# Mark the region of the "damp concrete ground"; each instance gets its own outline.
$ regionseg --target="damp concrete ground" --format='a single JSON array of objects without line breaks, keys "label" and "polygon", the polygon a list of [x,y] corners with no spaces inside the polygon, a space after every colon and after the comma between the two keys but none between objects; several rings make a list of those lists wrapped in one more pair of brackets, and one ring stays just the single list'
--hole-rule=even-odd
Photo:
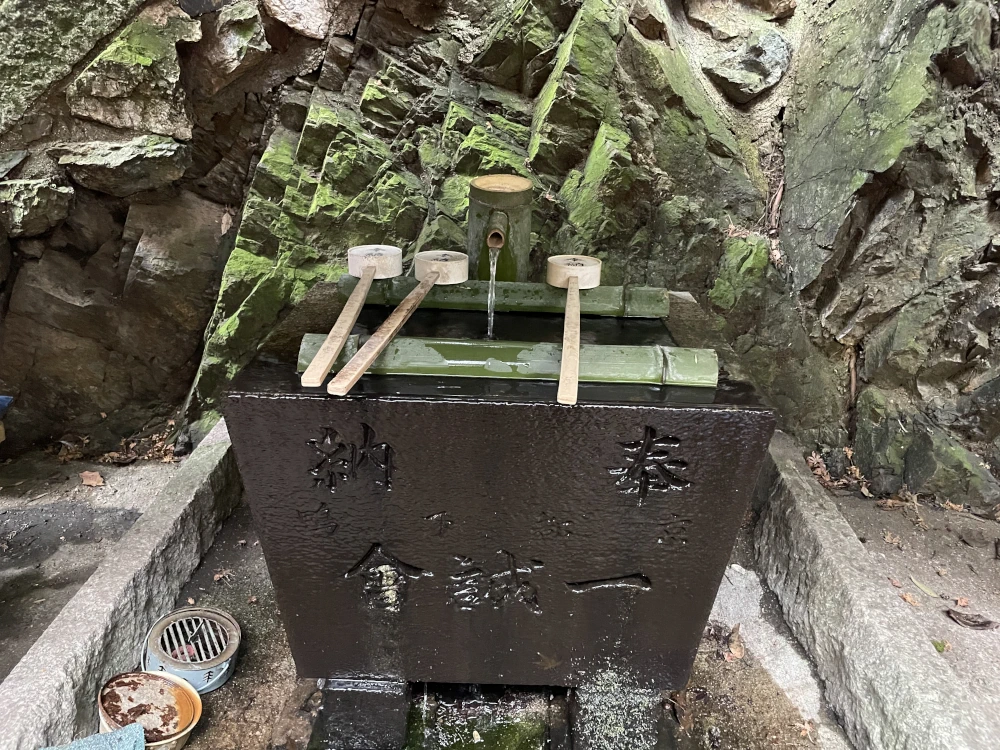
[{"label": "damp concrete ground", "polygon": [[973,693],[1000,710],[1000,629],[980,630],[961,626],[946,613],[950,609],[965,615],[979,616],[996,623],[1000,621],[1000,523],[975,517],[967,511],[958,511],[918,500],[919,505],[882,504],[855,493],[836,491],[829,493],[883,575],[875,584],[897,594],[894,606],[904,609],[920,623],[926,643],[936,646],[941,670],[950,670],[970,686]]},{"label": "damp concrete ground", "polygon": [[[817,678],[807,658],[785,629],[776,601],[753,572],[736,563],[727,570],[709,627],[701,644],[688,689],[674,699],[679,705],[669,718],[669,747],[678,750],[770,750],[776,747],[846,750],[850,748],[824,701]],[[188,746],[192,750],[264,750],[268,745],[272,728],[297,683],[289,649],[262,554],[246,505],[239,507],[230,519],[178,600],[178,606],[195,604],[219,607],[233,614],[241,624],[244,641],[233,678],[222,688],[204,697],[205,713]],[[741,659],[734,659],[726,638],[738,622],[746,650]],[[440,747],[476,746],[471,735]],[[744,537],[733,559],[746,562],[748,547]]]},{"label": "damp concrete ground", "polygon": [[[41,451],[29,453],[0,466],[0,678],[1,682],[141,514],[178,468],[178,464],[141,460],[125,467],[79,460],[62,463],[55,455]],[[103,479],[103,486],[84,486],[80,473],[97,471]]]}]

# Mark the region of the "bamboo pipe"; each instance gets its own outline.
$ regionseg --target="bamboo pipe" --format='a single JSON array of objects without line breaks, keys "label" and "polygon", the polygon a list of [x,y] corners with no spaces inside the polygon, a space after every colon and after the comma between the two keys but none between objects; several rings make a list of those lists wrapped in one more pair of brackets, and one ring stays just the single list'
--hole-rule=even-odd
[{"label": "bamboo pipe", "polygon": [[328,393],[342,397],[348,393],[399,332],[433,286],[465,283],[468,278],[468,256],[462,253],[442,251],[416,253],[414,260],[414,273],[420,283],[404,299],[340,372],[328,384]]},{"label": "bamboo pipe", "polygon": [[316,387],[321,386],[343,348],[363,308],[373,280],[390,278],[402,275],[402,251],[398,247],[383,245],[363,245],[348,249],[348,273],[360,279],[327,337],[301,378],[301,384],[305,387]]},{"label": "bamboo pipe", "polygon": [[587,256],[571,255],[559,255],[548,258],[546,282],[551,286],[567,289],[564,324],[563,343],[557,398],[558,403],[572,405],[577,403],[579,378],[580,342],[580,289],[590,289],[600,285],[601,260]]}]

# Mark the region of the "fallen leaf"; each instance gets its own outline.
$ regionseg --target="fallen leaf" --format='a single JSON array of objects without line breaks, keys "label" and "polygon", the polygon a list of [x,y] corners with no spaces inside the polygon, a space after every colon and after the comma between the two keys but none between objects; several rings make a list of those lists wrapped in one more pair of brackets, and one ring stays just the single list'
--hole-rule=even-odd
[{"label": "fallen leaf", "polygon": [[216,572],[213,576],[213,581],[217,583],[221,581],[228,581],[232,579],[233,575],[231,570],[227,569],[221,569]]},{"label": "fallen leaf", "polygon": [[894,578],[890,577],[888,579],[892,586],[896,587],[897,588],[902,588],[902,583],[898,580]]},{"label": "fallen leaf", "polygon": [[853,449],[849,446],[844,446],[843,451],[848,460],[852,460],[854,453]]},{"label": "fallen leaf", "polygon": [[962,512],[965,509],[963,505],[950,502],[951,501],[945,501],[941,503],[941,507],[947,510],[958,512]]},{"label": "fallen leaf", "polygon": [[247,601],[248,601],[248,604],[255,604],[259,601],[258,600],[257,596],[250,596]]},{"label": "fallen leaf", "polygon": [[477,730],[473,730],[473,741],[474,743],[478,743],[482,742],[482,739],[480,735]]},{"label": "fallen leaf", "polygon": [[728,650],[725,656],[726,661],[741,660],[745,655],[745,648],[740,633],[740,625],[738,622],[727,637]]},{"label": "fallen leaf", "polygon": [[971,601],[966,597],[957,597],[955,600],[956,606],[961,607],[968,607]]},{"label": "fallen leaf", "polygon": [[94,487],[104,486],[104,480],[99,472],[91,471],[84,471],[79,473],[83,486]]},{"label": "fallen leaf", "polygon": [[872,498],[873,494],[868,488],[867,482],[860,485],[860,490],[863,495],[868,498]]},{"label": "fallen leaf", "polygon": [[195,603],[195,599],[192,597],[188,597],[187,600],[188,605],[194,605]]},{"label": "fallen leaf", "polygon": [[107,414],[104,412],[100,412],[100,415],[102,419],[106,419],[107,418]]},{"label": "fallen leaf", "polygon": [[934,646],[938,653],[943,653],[948,652],[952,650],[952,645],[949,641],[945,640],[932,640],[932,645]]},{"label": "fallen leaf", "polygon": [[883,531],[883,538],[886,544],[893,545],[902,550],[902,541],[900,537],[887,530]]},{"label": "fallen leaf", "polygon": [[676,720],[681,730],[685,732],[690,732],[694,726],[694,717],[689,705],[688,700],[687,691],[675,691],[670,694],[670,700],[674,710]]},{"label": "fallen leaf", "polygon": [[992,630],[1000,628],[1000,623],[990,620],[982,615],[971,613],[964,613],[950,608],[946,610],[946,614],[953,620],[964,627],[979,630]]},{"label": "fallen leaf", "polygon": [[913,595],[908,592],[906,592],[899,595],[902,600],[915,607],[921,606],[921,602]]},{"label": "fallen leaf", "polygon": [[796,723],[792,725],[792,728],[799,730],[799,734],[800,738],[806,738],[815,744],[815,739],[812,734],[815,729],[811,720],[807,720],[800,723]]},{"label": "fallen leaf", "polygon": [[911,574],[910,579],[914,585],[924,593],[931,597],[936,598],[938,597],[938,594],[929,587],[915,579]]},{"label": "fallen leaf", "polygon": [[947,575],[947,570],[943,568],[939,568],[936,572],[938,576],[943,577]]},{"label": "fallen leaf", "polygon": [[893,510],[905,507],[908,503],[897,496],[896,495],[878,500],[876,504],[879,508],[886,510]]}]

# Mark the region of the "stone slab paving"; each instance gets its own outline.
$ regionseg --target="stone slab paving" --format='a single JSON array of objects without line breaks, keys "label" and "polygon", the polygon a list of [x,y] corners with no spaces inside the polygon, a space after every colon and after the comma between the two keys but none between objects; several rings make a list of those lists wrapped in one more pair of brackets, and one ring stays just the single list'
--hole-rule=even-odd
[{"label": "stone slab paving", "polygon": [[138,647],[153,621],[172,608],[176,595],[210,546],[221,523],[228,516],[240,497],[241,486],[227,433],[221,424],[182,465],[145,511],[3,681],[0,685],[0,715],[3,719],[0,750],[35,750],[40,746],[57,745],[97,731],[95,696],[100,686],[112,675],[134,668],[138,660]]},{"label": "stone slab paving", "polygon": [[[181,464],[156,461],[142,461],[126,466],[80,461],[60,462],[54,454],[37,451],[0,466],[0,678],[1,682],[137,519],[150,506],[160,490],[178,471]],[[105,484],[94,487],[83,485],[80,472],[98,472]]]},{"label": "stone slab paving", "polygon": [[855,746],[877,750],[977,750],[1000,746],[1000,721],[990,700],[986,700],[938,654],[910,607],[902,606],[896,588],[886,584],[884,571],[876,564],[826,491],[815,482],[804,461],[804,450],[789,437],[778,432],[770,445],[770,460],[758,485],[766,489],[756,533],[758,560],[766,581],[779,599],[785,620],[812,658],[825,684],[825,696],[835,709]]},{"label": "stone slab paving", "polygon": [[946,614],[947,608],[966,614],[976,614],[1000,623],[1000,560],[997,556],[997,541],[1000,537],[1000,523],[971,516],[967,511],[957,512],[929,504],[919,508],[881,509],[874,500],[837,493],[832,498],[866,550],[873,564],[883,574],[878,584],[898,597],[892,604],[904,610],[921,625],[925,642],[937,643],[939,666],[955,673],[980,700],[990,704],[993,715],[1000,715],[1000,630],[976,630],[961,626]]}]

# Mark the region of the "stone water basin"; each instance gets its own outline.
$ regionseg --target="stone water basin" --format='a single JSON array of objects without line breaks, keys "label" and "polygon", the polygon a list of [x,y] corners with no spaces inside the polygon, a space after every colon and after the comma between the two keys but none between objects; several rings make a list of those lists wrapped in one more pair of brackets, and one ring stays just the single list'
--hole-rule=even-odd
[{"label": "stone water basin", "polygon": [[[576,406],[555,403],[556,381],[407,375],[366,375],[346,398],[299,385],[295,362],[260,358],[245,369],[227,395],[224,410],[300,677],[373,678],[419,682],[576,686],[606,671],[623,676],[632,684],[667,689],[684,685],[774,426],[774,418],[746,386],[723,381],[715,388],[639,383],[582,382]],[[668,346],[672,343],[661,321],[583,316],[582,344]],[[486,323],[483,312],[420,309],[401,332],[406,337],[482,339]],[[559,342],[563,329],[560,315],[499,313],[495,335],[507,341]],[[354,332],[369,335],[389,309],[369,305]]]}]

